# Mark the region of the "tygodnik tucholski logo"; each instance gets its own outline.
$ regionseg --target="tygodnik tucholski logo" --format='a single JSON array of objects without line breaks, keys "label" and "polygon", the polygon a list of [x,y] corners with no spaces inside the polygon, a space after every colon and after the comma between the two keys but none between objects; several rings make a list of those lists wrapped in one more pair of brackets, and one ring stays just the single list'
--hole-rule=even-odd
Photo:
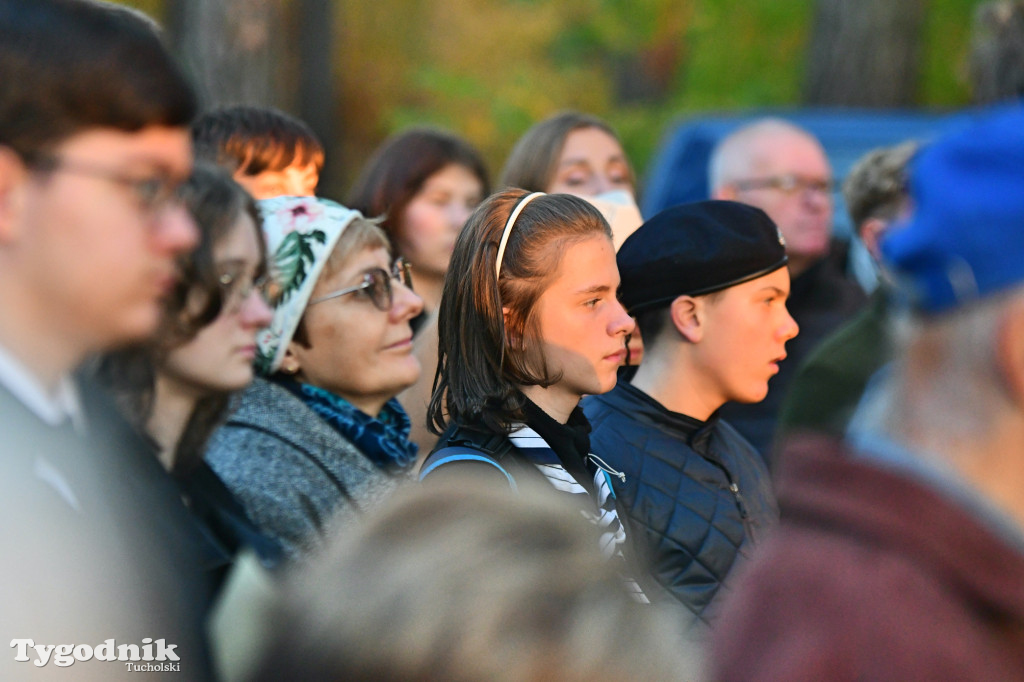
[{"label": "tygodnik tucholski logo", "polygon": [[37,644],[31,639],[12,639],[9,646],[16,649],[14,660],[20,662],[29,662],[38,667],[43,667],[52,661],[55,666],[64,667],[72,666],[75,662],[92,660],[124,662],[129,671],[180,671],[179,657],[175,651],[176,644],[166,644],[164,639],[143,638],[141,644],[117,644],[114,639],[108,639],[94,647],[88,644],[71,644],[49,645]]}]

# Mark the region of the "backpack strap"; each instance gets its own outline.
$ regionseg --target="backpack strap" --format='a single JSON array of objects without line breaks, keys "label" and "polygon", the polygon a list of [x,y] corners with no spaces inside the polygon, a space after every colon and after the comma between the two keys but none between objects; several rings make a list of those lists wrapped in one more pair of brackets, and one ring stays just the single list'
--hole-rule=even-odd
[{"label": "backpack strap", "polygon": [[515,479],[501,461],[512,451],[513,447],[507,436],[495,434],[485,434],[478,431],[456,427],[443,441],[446,445],[434,451],[425,459],[420,469],[419,480],[423,481],[428,475],[442,466],[457,462],[478,462],[492,466],[503,474],[513,491],[518,491]]},{"label": "backpack strap", "polygon": [[444,465],[456,462],[474,461],[491,465],[504,475],[513,491],[518,490],[513,477],[499,462],[494,456],[482,450],[467,446],[457,445],[442,448],[430,454],[424,461],[419,476],[421,482],[432,472]]}]

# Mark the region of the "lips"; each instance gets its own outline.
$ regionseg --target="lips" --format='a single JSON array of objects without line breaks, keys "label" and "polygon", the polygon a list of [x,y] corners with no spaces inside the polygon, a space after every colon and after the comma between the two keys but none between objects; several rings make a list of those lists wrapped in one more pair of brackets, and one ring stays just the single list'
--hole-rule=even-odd
[{"label": "lips", "polygon": [[626,352],[624,348],[618,350],[615,352],[605,356],[604,357],[605,360],[619,364],[625,359]]},{"label": "lips", "polygon": [[773,368],[775,373],[779,372],[779,365],[787,356],[784,352],[782,355],[772,360],[768,365]]},{"label": "lips", "polygon": [[403,339],[397,342],[391,344],[385,347],[385,350],[398,350],[407,348],[412,346],[412,335]]}]

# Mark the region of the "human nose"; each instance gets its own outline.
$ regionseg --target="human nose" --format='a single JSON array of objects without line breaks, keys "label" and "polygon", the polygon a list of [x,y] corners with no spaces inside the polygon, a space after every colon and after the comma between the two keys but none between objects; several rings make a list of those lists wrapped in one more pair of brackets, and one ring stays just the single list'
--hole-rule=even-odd
[{"label": "human nose", "polygon": [[461,204],[457,204],[452,206],[451,210],[449,212],[451,226],[456,232],[460,232],[472,213],[473,209]]},{"label": "human nose", "polygon": [[393,297],[392,304],[389,310],[389,317],[392,322],[398,322],[410,319],[420,314],[423,309],[423,299],[403,282],[396,282],[392,285],[393,289]]},{"label": "human nose", "polygon": [[175,254],[191,251],[198,244],[200,236],[197,226],[186,208],[177,202],[165,207],[154,216],[155,225],[154,236],[157,248],[164,252]]},{"label": "human nose", "polygon": [[813,184],[808,184],[801,187],[801,197],[804,203],[811,208],[816,210],[823,211],[829,209],[832,203],[831,185],[821,186]]},{"label": "human nose", "polygon": [[254,288],[243,301],[240,311],[242,321],[245,326],[256,329],[261,329],[270,325],[273,318],[273,312],[263,295],[259,290]]},{"label": "human nose", "polygon": [[624,336],[632,333],[635,328],[635,323],[634,318],[630,316],[622,304],[616,299],[614,303],[613,315],[609,325],[609,335],[612,336],[620,335]]},{"label": "human nose", "polygon": [[616,184],[606,175],[596,174],[592,182],[592,192],[594,196],[598,196],[616,189]]},{"label": "human nose", "polygon": [[784,341],[790,340],[798,335],[799,331],[799,326],[789,312],[787,308],[784,313],[784,319],[779,329],[779,336]]}]

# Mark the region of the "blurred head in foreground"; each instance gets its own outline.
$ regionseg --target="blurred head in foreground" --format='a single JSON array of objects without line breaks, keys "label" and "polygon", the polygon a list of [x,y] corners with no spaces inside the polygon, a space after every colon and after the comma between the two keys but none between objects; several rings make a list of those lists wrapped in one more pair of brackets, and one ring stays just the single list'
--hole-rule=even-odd
[{"label": "blurred head in foreground", "polygon": [[307,680],[444,680],[448,681],[561,680],[571,681],[695,679],[695,668],[675,624],[654,607],[637,604],[624,590],[616,572],[595,555],[595,529],[554,496],[522,487],[519,494],[497,492],[454,479],[404,490],[381,511],[330,544],[305,572],[297,573],[279,599],[272,641],[255,680],[274,680],[283,676]]}]

